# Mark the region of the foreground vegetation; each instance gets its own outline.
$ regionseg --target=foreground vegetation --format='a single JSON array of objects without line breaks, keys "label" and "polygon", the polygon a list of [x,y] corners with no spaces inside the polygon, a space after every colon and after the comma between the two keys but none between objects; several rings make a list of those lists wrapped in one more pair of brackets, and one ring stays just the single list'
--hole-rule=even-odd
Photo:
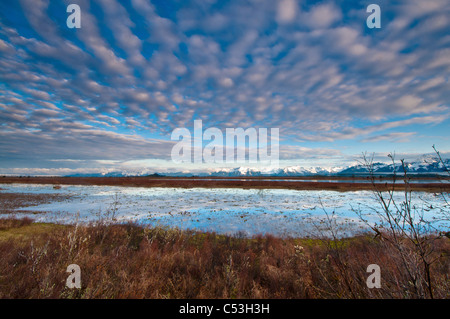
[{"label": "foreground vegetation", "polygon": [[[269,235],[248,238],[157,227],[150,228],[131,224],[115,224],[115,206],[95,223],[82,226],[33,223],[31,219],[0,218],[0,298],[356,298],[450,298],[450,231],[450,202],[447,191],[441,190],[434,194],[442,200],[436,205],[425,201],[420,205],[414,205],[411,200],[413,190],[406,163],[402,159],[398,176],[393,154],[388,155],[392,161],[394,183],[384,185],[375,182],[373,159],[364,154],[362,164],[366,166],[371,182],[371,186],[380,206],[365,211],[353,210],[373,233],[349,238],[343,237],[342,229],[334,212],[324,211],[326,218],[313,223],[318,233],[314,238],[277,238]],[[26,195],[5,194],[2,201],[2,209],[5,213],[33,203]],[[78,264],[81,274],[81,288],[67,288],[66,283],[68,265]],[[370,289],[370,269],[380,269],[381,282]],[[403,196],[399,198],[394,194],[398,188],[395,184],[397,178],[402,179]],[[374,224],[368,221],[369,214],[377,216],[379,221]],[[439,153],[433,146],[445,171],[450,174]],[[430,221],[427,217],[429,211],[438,212]],[[41,195],[31,200],[46,201]]]},{"label": "foreground vegetation", "polygon": [[[109,225],[102,223],[83,226],[68,226],[34,223],[28,219],[0,219],[0,298],[410,298],[431,297],[417,289],[417,285],[402,266],[401,256],[396,249],[390,249],[382,237],[362,236],[344,239],[309,238],[299,239],[285,239],[266,236],[247,238],[172,229],[148,228],[132,225]],[[433,298],[450,298],[449,259],[450,239],[443,236],[434,238],[431,253],[435,261],[430,266]],[[72,263],[81,267],[81,289],[66,288],[67,268]],[[381,288],[368,288],[365,281],[369,275],[366,271],[369,264],[378,264],[381,269]]]}]

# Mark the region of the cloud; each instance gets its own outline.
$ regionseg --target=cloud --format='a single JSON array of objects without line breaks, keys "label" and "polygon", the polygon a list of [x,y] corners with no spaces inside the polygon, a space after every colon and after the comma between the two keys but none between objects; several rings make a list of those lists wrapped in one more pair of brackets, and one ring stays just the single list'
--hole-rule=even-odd
[{"label": "cloud", "polygon": [[311,28],[316,29],[327,28],[331,26],[338,21],[342,19],[341,9],[332,3],[328,3],[324,4],[319,4],[313,7],[307,12],[303,13],[302,17],[302,21],[303,21]]},{"label": "cloud", "polygon": [[371,142],[388,141],[405,142],[410,141],[410,137],[414,136],[417,133],[411,132],[396,132],[392,133],[388,133],[374,136],[363,139],[361,142],[366,143]]},{"label": "cloud", "polygon": [[124,7],[118,2],[114,0],[109,1],[101,0],[100,3],[107,17],[106,18],[108,24],[120,48],[127,52],[127,62],[133,65],[140,67],[144,66],[146,62],[145,58],[141,55],[142,47],[141,40],[134,34],[132,32],[130,28],[135,27],[135,25],[130,19]]},{"label": "cloud", "polygon": [[[348,127],[338,130],[327,130],[327,132],[312,135],[302,134],[298,134],[298,138],[305,140],[320,141],[327,141],[332,142],[337,140],[352,139],[356,139],[370,134],[392,129],[422,124],[439,124],[445,121],[449,118],[450,114],[433,116],[416,117],[404,120],[394,121],[374,125],[359,127]],[[381,136],[390,137],[398,136],[398,133],[390,133]],[[373,139],[367,138],[361,141],[374,141]]]},{"label": "cloud", "polygon": [[276,18],[279,23],[286,23],[294,21],[297,15],[298,8],[297,1],[295,0],[280,0],[278,1],[277,10],[277,14]]},{"label": "cloud", "polygon": [[314,148],[310,148],[292,145],[281,145],[279,150],[280,156],[280,160],[285,160],[300,159],[304,160],[307,159],[311,160],[312,159],[318,159],[322,160],[327,159],[341,158],[343,155],[341,151],[334,149]]},{"label": "cloud", "polygon": [[[285,150],[289,157],[302,156],[302,146],[326,157],[319,149],[342,151],[346,148],[357,149],[363,143],[390,141],[416,149],[412,136],[435,139],[449,147],[444,133],[450,105],[450,38],[448,34],[450,9],[445,1],[435,0],[426,5],[419,1],[404,1],[383,5],[383,25],[378,31],[365,28],[366,11],[360,5],[331,1],[315,3],[288,0],[272,1],[228,1],[224,2],[186,1],[153,2],[145,0],[93,2],[78,0],[82,11],[82,29],[70,30],[65,27],[64,8],[70,1],[61,2],[21,0],[19,4],[12,2],[4,3],[0,18],[0,124],[2,161],[27,157],[27,151],[35,145],[42,145],[41,151],[28,154],[30,161],[64,155],[68,158],[121,157],[120,151],[125,149],[129,157],[153,156],[161,160],[171,154],[168,139],[173,128],[192,127],[194,119],[202,119],[207,127],[278,127],[283,141],[297,150]],[[154,149],[146,154],[145,147]],[[3,141],[3,137],[15,142]]]},{"label": "cloud", "polygon": [[[170,141],[146,138],[129,134],[121,134],[111,131],[101,130],[92,126],[52,119],[47,121],[36,131],[14,129],[0,133],[1,140],[0,145],[2,152],[0,160],[8,162],[18,160],[42,161],[48,159],[92,160],[96,159],[129,160],[139,158],[153,158],[170,159],[170,152],[174,142]],[[37,149],[35,145],[41,145]]]}]

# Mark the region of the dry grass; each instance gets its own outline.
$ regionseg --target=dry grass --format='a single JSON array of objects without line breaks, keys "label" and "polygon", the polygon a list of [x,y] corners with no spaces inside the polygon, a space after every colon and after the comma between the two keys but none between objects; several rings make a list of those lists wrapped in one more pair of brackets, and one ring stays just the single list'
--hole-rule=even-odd
[{"label": "dry grass", "polygon": [[[323,239],[283,239],[270,236],[243,238],[174,229],[145,228],[134,225],[117,225],[63,226],[33,223],[29,220],[0,219],[0,298],[416,298],[395,252],[390,250],[379,240],[368,237],[357,237],[337,240]],[[434,241],[436,255],[441,257],[433,266],[434,297],[439,298],[450,298],[449,266],[450,239],[444,237]],[[74,263],[81,267],[82,289],[69,289],[65,287],[67,265]],[[382,289],[369,289],[366,285],[366,267],[374,262],[381,267]]]},{"label": "dry grass", "polygon": [[[239,181],[233,180],[236,178],[220,177],[214,177],[214,179],[198,177],[193,178],[163,177],[144,176],[132,177],[64,177],[42,176],[38,177],[24,176],[0,176],[0,183],[7,184],[14,183],[37,184],[55,184],[56,188],[62,185],[88,185],[111,186],[151,187],[206,188],[232,188],[255,189],[284,189],[307,190],[329,190],[340,191],[373,190],[373,185],[363,181],[367,181],[367,177],[346,177],[334,176],[318,177],[314,176],[313,178],[319,180],[326,178],[331,180],[335,179],[335,182],[311,181],[305,177],[282,177],[287,181],[277,181],[278,177],[246,177]],[[429,177],[416,177],[424,182],[422,183],[411,183],[410,188],[415,191],[436,192],[450,191],[450,184],[433,182]],[[386,183],[377,184],[380,190],[388,190],[393,188],[401,190],[405,187],[400,184],[392,185],[392,181],[387,178]],[[339,180],[348,180],[348,182],[343,182]],[[431,183],[425,183],[428,179]],[[448,177],[444,177],[441,179],[448,179]]]},{"label": "dry grass", "polygon": [[[70,198],[70,195],[54,194],[43,194],[21,193],[8,193],[0,192],[0,214],[11,214],[21,212],[21,208],[40,205],[52,202],[58,202],[66,200]],[[34,212],[37,213],[42,213],[40,212]]]}]

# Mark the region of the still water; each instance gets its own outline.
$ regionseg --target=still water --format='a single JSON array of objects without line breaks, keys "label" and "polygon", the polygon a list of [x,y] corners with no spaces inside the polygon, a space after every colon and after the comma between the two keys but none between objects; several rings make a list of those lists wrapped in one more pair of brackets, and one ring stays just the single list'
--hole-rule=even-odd
[{"label": "still water", "polygon": [[[348,236],[368,229],[367,225],[363,223],[356,212],[364,213],[371,224],[380,221],[374,210],[382,210],[372,191],[357,191],[341,192],[322,190],[294,190],[272,189],[263,190],[228,188],[156,188],[105,186],[84,186],[62,185],[60,189],[54,189],[52,185],[8,184],[0,184],[0,193],[15,193],[54,194],[69,195],[69,199],[21,208],[16,217],[28,216],[39,222],[72,223],[96,222],[102,219],[115,222],[131,222],[148,225],[156,225],[229,234],[238,234],[248,236],[260,234],[270,234],[287,237],[317,235],[317,232],[327,232],[327,221],[333,221],[340,229],[340,236]],[[443,216],[438,208],[443,206],[442,199],[431,193],[421,192],[413,192],[412,203],[418,212],[423,212],[431,204],[435,208],[425,212],[424,218],[430,221],[439,219]],[[439,230],[450,230],[448,221],[434,223]],[[404,194],[400,192],[395,195],[399,205],[404,199]]]}]

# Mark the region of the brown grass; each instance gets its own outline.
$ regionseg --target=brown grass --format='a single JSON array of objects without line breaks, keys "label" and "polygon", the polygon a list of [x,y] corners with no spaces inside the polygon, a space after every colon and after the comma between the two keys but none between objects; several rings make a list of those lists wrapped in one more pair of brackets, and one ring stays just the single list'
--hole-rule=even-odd
[{"label": "brown grass", "polygon": [[[54,194],[44,194],[22,193],[8,193],[0,192],[0,214],[9,214],[21,212],[20,208],[40,205],[46,203],[62,201],[69,199],[72,196],[68,195]],[[27,212],[30,213],[30,211]]]},{"label": "brown grass", "polygon": [[[63,226],[33,223],[29,220],[0,219],[0,298],[416,298],[394,251],[388,251],[380,240],[365,236],[337,240],[301,238],[297,239],[283,239],[270,236],[243,238],[175,229],[145,228],[134,225],[115,225]],[[444,237],[434,241],[436,255],[441,257],[433,266],[434,297],[439,298],[450,298],[449,266],[450,239]],[[373,262],[381,267],[382,289],[369,289],[366,285],[366,267]],[[70,289],[65,287],[65,281],[69,275],[66,271],[68,264],[78,264],[81,269],[82,289]]]},{"label": "brown grass", "polygon": [[[196,187],[209,188],[233,188],[256,189],[285,189],[308,190],[331,190],[338,191],[373,190],[373,184],[362,182],[368,177],[313,177],[314,180],[327,179],[336,180],[332,182],[310,181],[311,177],[282,177],[291,181],[275,181],[280,177],[244,177],[242,181],[235,181],[234,178],[221,177],[215,177],[212,181],[207,178],[197,177],[191,178],[165,177],[142,176],[138,177],[35,177],[1,176],[0,183],[55,184],[57,188],[61,185],[89,185],[112,186],[155,187],[171,187],[192,188]],[[437,192],[450,191],[450,183],[438,183],[434,182],[428,177],[420,177],[421,181],[430,180],[430,183],[410,183],[410,188],[415,191]],[[389,190],[393,188],[401,190],[404,189],[404,185],[398,183],[392,186],[392,182],[386,179],[386,183],[377,184],[377,188],[381,190]],[[339,182],[338,180],[349,180],[349,182]],[[359,180],[363,181],[360,183],[356,182]]]}]

